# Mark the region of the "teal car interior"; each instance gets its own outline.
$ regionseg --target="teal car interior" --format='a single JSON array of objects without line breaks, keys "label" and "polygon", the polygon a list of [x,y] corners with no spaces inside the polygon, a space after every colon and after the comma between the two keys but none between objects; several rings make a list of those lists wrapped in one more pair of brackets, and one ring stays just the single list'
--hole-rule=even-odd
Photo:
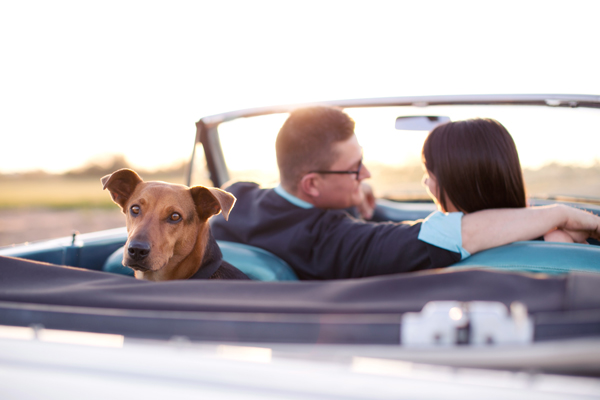
[{"label": "teal car interior", "polygon": [[[600,273],[600,246],[579,244],[549,243],[541,241],[524,241],[480,252],[450,267],[451,268],[485,268],[518,272],[557,274],[579,271]],[[126,232],[123,228],[99,233],[79,235],[73,244],[72,238],[55,239],[49,248],[46,243],[34,243],[26,246],[4,249],[1,255],[24,258],[32,260],[133,276],[133,271],[122,265],[123,247],[126,240]],[[232,242],[218,241],[225,260],[234,265],[254,280],[267,281],[281,281],[298,280],[297,276],[284,260],[260,248]]]}]

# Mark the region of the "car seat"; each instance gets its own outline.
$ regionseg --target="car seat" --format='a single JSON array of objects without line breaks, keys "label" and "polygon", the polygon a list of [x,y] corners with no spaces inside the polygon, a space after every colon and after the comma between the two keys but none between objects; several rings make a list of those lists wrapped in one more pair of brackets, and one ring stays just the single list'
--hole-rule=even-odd
[{"label": "car seat", "polygon": [[[253,280],[266,281],[275,281],[298,280],[298,277],[287,263],[278,257],[267,251],[256,247],[238,243],[223,241],[217,241],[223,255],[223,259],[242,271]],[[133,276],[134,274],[133,270],[122,265],[122,262],[124,249],[121,247],[111,254],[105,262],[102,268],[102,271]]]},{"label": "car seat", "polygon": [[538,241],[522,241],[503,246],[490,249],[480,252],[451,266],[451,268],[467,268],[478,267],[520,272],[529,272],[553,274],[559,274],[577,271],[582,272],[593,272],[600,273],[600,246],[571,243],[562,243]]}]

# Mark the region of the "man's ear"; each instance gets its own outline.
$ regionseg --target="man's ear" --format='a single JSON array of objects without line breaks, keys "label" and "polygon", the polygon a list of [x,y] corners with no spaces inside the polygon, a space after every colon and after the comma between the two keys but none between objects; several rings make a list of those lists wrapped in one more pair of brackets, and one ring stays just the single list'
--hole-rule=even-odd
[{"label": "man's ear", "polygon": [[196,205],[197,213],[201,220],[206,220],[212,216],[218,214],[222,211],[225,220],[228,220],[229,214],[235,203],[236,199],[232,194],[221,189],[199,186],[195,186],[189,189]]},{"label": "man's ear", "polygon": [[121,169],[101,178],[101,181],[103,185],[103,189],[108,189],[110,193],[112,200],[123,209],[134,190],[139,183],[143,182],[142,178],[134,171],[130,169]]},{"label": "man's ear", "polygon": [[310,197],[315,198],[320,195],[320,191],[319,186],[320,180],[318,174],[314,173],[310,173],[303,176],[299,184],[299,189],[305,194]]}]

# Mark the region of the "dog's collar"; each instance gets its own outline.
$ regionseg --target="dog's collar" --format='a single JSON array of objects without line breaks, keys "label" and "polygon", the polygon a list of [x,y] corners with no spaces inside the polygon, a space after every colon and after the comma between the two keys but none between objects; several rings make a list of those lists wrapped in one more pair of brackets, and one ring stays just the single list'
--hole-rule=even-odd
[{"label": "dog's collar", "polygon": [[195,274],[190,277],[190,279],[208,279],[218,270],[222,263],[222,254],[214,238],[209,231],[209,236],[206,248],[199,270]]}]

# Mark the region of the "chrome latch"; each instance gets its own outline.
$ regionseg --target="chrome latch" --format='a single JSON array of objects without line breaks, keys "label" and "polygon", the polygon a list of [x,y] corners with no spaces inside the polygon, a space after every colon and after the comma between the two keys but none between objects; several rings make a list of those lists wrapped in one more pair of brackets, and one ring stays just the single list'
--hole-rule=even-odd
[{"label": "chrome latch", "polygon": [[526,306],[519,302],[513,302],[510,307],[510,312],[504,304],[499,302],[477,301],[468,302],[448,301],[434,301],[426,304],[420,312],[411,312],[403,314],[401,325],[401,344],[407,346],[436,345],[443,346],[466,345],[527,344],[533,341],[534,326],[532,319],[528,315]]}]

